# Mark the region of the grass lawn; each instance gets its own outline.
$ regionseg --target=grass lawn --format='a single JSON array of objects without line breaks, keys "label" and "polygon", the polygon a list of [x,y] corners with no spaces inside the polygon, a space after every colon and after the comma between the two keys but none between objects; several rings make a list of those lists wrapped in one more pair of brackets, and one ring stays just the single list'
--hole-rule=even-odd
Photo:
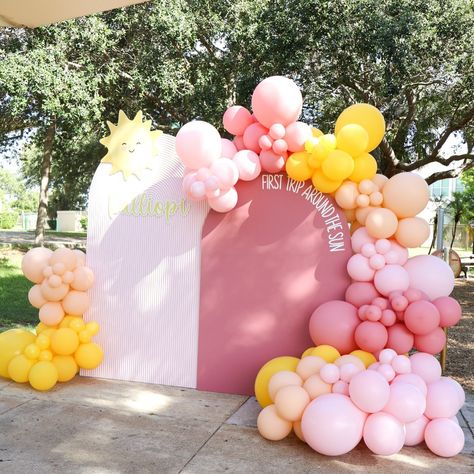
[{"label": "grass lawn", "polygon": [[21,264],[22,252],[9,250],[0,251],[0,331],[13,328],[19,326],[25,326],[34,327],[38,322],[38,309],[32,307],[28,300],[28,292],[32,285],[23,275],[21,271]]}]

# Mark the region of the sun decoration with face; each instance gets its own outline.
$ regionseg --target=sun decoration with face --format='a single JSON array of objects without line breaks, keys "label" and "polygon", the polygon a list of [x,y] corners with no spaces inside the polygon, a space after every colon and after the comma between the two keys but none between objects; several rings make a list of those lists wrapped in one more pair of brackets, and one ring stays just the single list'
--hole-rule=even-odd
[{"label": "sun decoration with face", "polygon": [[112,167],[109,174],[113,174],[122,171],[125,181],[133,174],[139,179],[141,178],[146,169],[152,169],[158,152],[158,138],[164,133],[159,130],[151,131],[151,120],[142,121],[143,115],[142,111],[138,111],[134,119],[130,121],[122,110],[120,110],[118,124],[115,125],[108,121],[107,122],[110,131],[110,135],[100,139],[100,143],[107,147],[108,151],[100,163],[110,163]]}]

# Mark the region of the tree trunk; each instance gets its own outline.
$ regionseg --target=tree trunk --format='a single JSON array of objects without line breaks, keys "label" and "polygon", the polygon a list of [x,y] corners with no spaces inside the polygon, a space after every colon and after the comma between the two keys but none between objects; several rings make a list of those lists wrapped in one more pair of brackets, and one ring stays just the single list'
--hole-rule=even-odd
[{"label": "tree trunk", "polygon": [[450,249],[452,250],[454,242],[456,235],[457,226],[459,221],[459,219],[455,219],[454,222],[454,227],[452,233],[452,239],[450,245]]},{"label": "tree trunk", "polygon": [[436,212],[433,222],[433,236],[428,254],[431,254],[432,251],[435,246],[437,234],[437,229],[438,225],[437,220],[438,222],[437,214]]},{"label": "tree trunk", "polygon": [[35,246],[43,246],[45,225],[47,220],[48,196],[49,179],[50,175],[51,163],[56,124],[54,118],[47,129],[46,134],[43,151],[43,156],[41,166],[41,174],[40,189],[39,202],[36,226],[35,239]]}]

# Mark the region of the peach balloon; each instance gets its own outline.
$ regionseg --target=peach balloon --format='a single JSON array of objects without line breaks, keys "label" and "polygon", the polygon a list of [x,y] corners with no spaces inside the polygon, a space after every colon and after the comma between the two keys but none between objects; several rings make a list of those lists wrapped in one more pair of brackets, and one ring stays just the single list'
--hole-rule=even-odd
[{"label": "peach balloon", "polygon": [[331,384],[325,383],[318,374],[316,374],[311,376],[304,382],[303,387],[308,393],[311,399],[312,400],[323,394],[331,393],[332,388]]},{"label": "peach balloon", "polygon": [[90,303],[88,294],[86,292],[71,290],[65,297],[62,302],[63,310],[68,314],[78,316],[83,315],[88,308]]},{"label": "peach balloon", "polygon": [[429,190],[428,185],[422,177],[414,173],[400,173],[390,178],[385,185],[383,189],[384,203],[384,207],[391,209],[399,218],[411,217],[415,216],[425,208],[429,199]]},{"label": "peach balloon", "polygon": [[44,280],[41,284],[41,291],[44,298],[49,301],[61,301],[67,294],[69,290],[69,285],[61,283],[58,287],[53,287],[49,284],[49,280]]},{"label": "peach balloon", "polygon": [[342,367],[342,366],[347,364],[351,364],[355,365],[357,369],[361,370],[365,370],[365,366],[361,359],[355,356],[356,355],[346,354],[347,355],[342,355],[342,356],[335,360],[334,364],[338,367]]},{"label": "peach balloon", "polygon": [[303,381],[307,380],[309,377],[315,374],[318,374],[320,370],[327,362],[322,358],[318,356],[307,356],[302,358],[298,364],[296,368],[296,373],[300,376]]},{"label": "peach balloon", "polygon": [[44,278],[43,270],[49,263],[49,261],[53,253],[51,250],[43,247],[38,247],[30,250],[23,257],[21,265],[22,271],[26,278],[31,281],[35,283],[41,283]]},{"label": "peach balloon", "polygon": [[94,281],[93,273],[91,269],[85,266],[75,268],[74,273],[74,278],[70,286],[75,290],[82,291],[86,291],[91,288]]},{"label": "peach balloon", "polygon": [[335,199],[337,203],[342,209],[349,210],[355,209],[357,206],[356,200],[359,195],[357,184],[351,181],[346,181],[338,188],[335,194]]},{"label": "peach balloon", "polygon": [[297,421],[293,423],[293,430],[296,436],[303,442],[305,442],[305,441],[301,428],[301,421]]},{"label": "peach balloon", "polygon": [[59,302],[47,302],[39,309],[39,318],[41,322],[48,326],[54,326],[60,323],[64,317],[64,310]]},{"label": "peach balloon", "polygon": [[430,232],[430,228],[427,221],[419,217],[408,217],[400,220],[395,234],[395,238],[400,245],[407,248],[415,248],[420,246],[429,238]]},{"label": "peach balloon", "polygon": [[272,401],[274,401],[277,393],[283,387],[292,385],[301,386],[303,383],[303,381],[299,375],[294,372],[285,370],[276,373],[270,378],[268,386],[268,392]]},{"label": "peach balloon", "polygon": [[73,250],[66,248],[57,248],[53,253],[50,260],[50,265],[54,267],[55,264],[59,263],[63,263],[66,269],[71,271],[75,269],[77,265],[77,257]]},{"label": "peach balloon", "polygon": [[388,179],[387,177],[381,174],[377,174],[372,178],[372,182],[377,185],[377,186],[380,192],[381,191],[385,185],[387,183]]},{"label": "peach balloon", "polygon": [[275,405],[269,405],[262,410],[258,416],[257,421],[257,426],[260,434],[265,438],[272,441],[276,441],[284,439],[291,432],[293,425],[292,423],[280,417],[277,412]]},{"label": "peach balloon", "polygon": [[365,207],[360,207],[356,209],[355,213],[357,221],[363,226],[365,226],[367,217],[372,210],[377,209],[377,208],[372,206],[369,206]]},{"label": "peach balloon", "polygon": [[381,239],[390,237],[397,231],[398,221],[396,215],[391,210],[382,208],[375,208],[369,212],[366,218],[365,224],[368,234],[375,238]]},{"label": "peach balloon", "polygon": [[43,296],[42,294],[40,285],[35,285],[29,290],[28,295],[28,299],[31,305],[38,309],[42,307],[47,301]]},{"label": "peach balloon", "polygon": [[84,266],[86,263],[86,257],[85,253],[78,249],[74,249],[73,251],[76,256],[77,260],[77,266]]},{"label": "peach balloon", "polygon": [[300,420],[306,407],[310,401],[310,397],[306,390],[300,386],[291,385],[281,388],[277,393],[275,399],[275,405],[278,415],[286,420],[294,422]]}]

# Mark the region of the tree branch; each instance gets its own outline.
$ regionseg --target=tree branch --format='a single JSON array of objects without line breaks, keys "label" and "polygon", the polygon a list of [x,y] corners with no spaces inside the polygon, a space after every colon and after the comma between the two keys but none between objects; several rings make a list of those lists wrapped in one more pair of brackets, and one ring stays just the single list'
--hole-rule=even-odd
[{"label": "tree branch", "polygon": [[457,169],[451,170],[447,170],[439,172],[436,172],[430,175],[426,180],[427,184],[431,184],[439,180],[453,178],[457,177],[463,172],[474,167],[474,160],[465,166]]},{"label": "tree branch", "polygon": [[404,148],[404,146],[410,127],[411,123],[413,122],[416,110],[415,103],[416,105],[416,98],[412,90],[407,88],[404,92],[407,101],[408,109],[407,113],[405,117],[400,124],[399,128],[393,141],[393,148],[394,148],[400,151]]},{"label": "tree branch", "polygon": [[412,171],[433,162],[439,163],[442,165],[447,166],[455,161],[472,160],[474,161],[474,154],[467,153],[459,155],[452,155],[448,158],[444,158],[438,157],[432,158],[429,156],[423,159],[415,161],[411,163],[402,163],[400,162],[395,166],[399,169],[403,171]]}]

